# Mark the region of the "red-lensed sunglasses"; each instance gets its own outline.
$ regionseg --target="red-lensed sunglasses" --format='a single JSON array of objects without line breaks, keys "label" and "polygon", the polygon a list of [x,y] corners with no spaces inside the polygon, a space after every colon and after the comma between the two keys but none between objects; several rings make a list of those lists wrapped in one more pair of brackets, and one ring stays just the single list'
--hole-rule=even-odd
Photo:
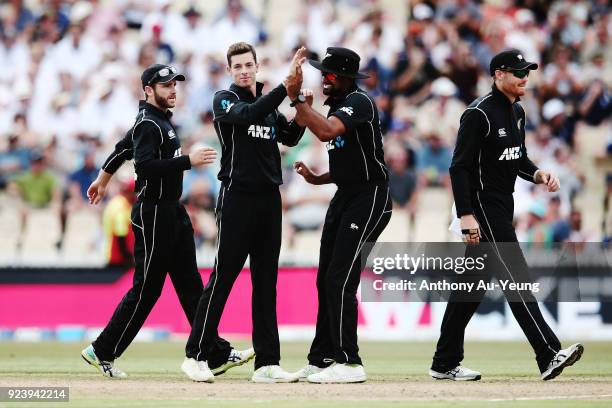
[{"label": "red-lensed sunglasses", "polygon": [[328,72],[326,72],[322,71],[322,74],[323,78],[329,81],[332,81],[337,79],[338,75],[334,73]]}]

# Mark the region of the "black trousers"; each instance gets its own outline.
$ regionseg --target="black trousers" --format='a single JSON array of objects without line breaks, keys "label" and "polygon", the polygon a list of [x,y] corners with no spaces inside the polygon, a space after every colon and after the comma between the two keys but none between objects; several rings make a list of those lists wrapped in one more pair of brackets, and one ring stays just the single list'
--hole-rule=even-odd
[{"label": "black trousers", "polygon": [[229,189],[222,185],[216,210],[218,234],[217,241],[218,248],[213,271],[200,299],[196,316],[186,347],[186,356],[202,361],[207,361],[211,368],[217,367],[226,361],[231,349],[231,345],[218,342],[218,327],[223,310],[233,285],[243,267],[248,255],[250,259],[252,294],[253,347],[256,353],[255,368],[270,365],[278,365],[280,360],[280,351],[276,307],[276,288],[278,272],[278,261],[281,243],[282,213],[280,192],[277,187],[272,191],[252,193]]},{"label": "black trousers", "polygon": [[350,188],[340,188],[335,195],[327,212],[322,234],[317,278],[318,306],[316,333],[308,356],[309,364],[324,367],[329,365],[332,360],[338,363],[362,364],[358,351],[357,337],[358,307],[356,295],[362,269],[362,257],[368,257],[369,249],[363,244],[375,242],[390,220],[392,203],[387,185],[374,185],[368,184]]},{"label": "black trousers", "polygon": [[[500,280],[519,283],[530,282],[528,266],[518,243],[512,222],[514,209],[513,198],[511,194],[484,192],[476,192],[471,200],[482,235],[481,245],[467,247],[466,256],[481,256],[487,254],[485,275],[478,276],[470,274],[461,275],[458,279],[476,282],[484,277],[489,279],[493,276]],[[467,299],[465,293],[453,292],[450,296],[441,326],[441,332],[431,368],[439,373],[454,369],[464,359],[464,336],[465,328],[484,297],[485,291],[479,290],[469,295]],[[543,317],[536,300],[529,290],[514,290],[506,289],[504,293],[513,314],[534,350],[536,355],[536,361],[541,372],[545,371],[549,362],[561,348],[560,342]]]},{"label": "black trousers", "polygon": [[177,202],[137,202],[133,207],[131,217],[135,238],[135,269],[132,288],[127,292],[117,307],[108,324],[93,344],[97,356],[103,360],[111,361],[120,356],[132,341],[142,326],[161,293],[168,272],[186,316],[190,323],[194,320],[197,305],[203,289],[202,280],[197,268],[192,225],[184,207]]}]

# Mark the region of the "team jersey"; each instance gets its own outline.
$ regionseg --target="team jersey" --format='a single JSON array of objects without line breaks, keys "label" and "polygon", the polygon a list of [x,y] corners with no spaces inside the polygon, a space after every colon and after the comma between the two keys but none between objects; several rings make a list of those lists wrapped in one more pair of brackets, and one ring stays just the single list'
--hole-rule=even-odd
[{"label": "team jersey", "polygon": [[331,106],[327,118],[334,116],[341,120],[346,129],[345,133],[336,137],[327,143],[330,173],[331,180],[340,187],[366,183],[375,183],[388,182],[389,175],[384,158],[382,136],[378,112],[375,103],[369,95],[355,85],[346,95],[340,98],[329,97],[324,104]]}]

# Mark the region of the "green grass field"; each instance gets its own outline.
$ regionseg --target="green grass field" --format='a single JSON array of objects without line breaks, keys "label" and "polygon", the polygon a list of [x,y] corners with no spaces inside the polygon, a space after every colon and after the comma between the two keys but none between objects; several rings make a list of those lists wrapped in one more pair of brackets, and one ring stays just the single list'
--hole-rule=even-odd
[{"label": "green grass field", "polygon": [[[43,407],[190,407],[194,406],[239,407],[263,406],[267,408],[302,406],[314,407],[333,406],[378,407],[440,407],[444,406],[463,407],[612,407],[612,342],[586,342],[583,359],[552,382],[544,382],[540,380],[531,349],[527,343],[471,342],[467,344],[465,365],[484,373],[480,382],[462,383],[432,380],[427,374],[434,342],[388,343],[363,343],[361,352],[369,379],[365,384],[340,385],[288,384],[264,385],[251,383],[252,364],[237,368],[218,378],[214,384],[198,384],[187,380],[180,371],[184,344],[180,342],[134,343],[117,364],[131,375],[126,381],[108,380],[82,361],[79,352],[86,344],[0,342],[0,386],[70,386],[70,403],[43,403]],[[291,372],[304,365],[308,347],[307,343],[283,343],[281,365]],[[0,402],[1,407],[40,406],[40,403],[14,403]],[[244,347],[248,343],[236,342],[236,347]]]}]

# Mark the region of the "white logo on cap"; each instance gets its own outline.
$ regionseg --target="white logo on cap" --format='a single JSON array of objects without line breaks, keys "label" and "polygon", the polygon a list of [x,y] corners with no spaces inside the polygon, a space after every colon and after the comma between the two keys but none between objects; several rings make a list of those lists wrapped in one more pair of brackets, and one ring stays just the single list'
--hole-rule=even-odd
[{"label": "white logo on cap", "polygon": [[517,57],[519,60],[523,60],[523,56],[520,54],[518,54]]},{"label": "white logo on cap", "polygon": [[329,53],[325,53],[327,54],[325,55],[324,59],[328,57],[329,57],[333,56]]}]

